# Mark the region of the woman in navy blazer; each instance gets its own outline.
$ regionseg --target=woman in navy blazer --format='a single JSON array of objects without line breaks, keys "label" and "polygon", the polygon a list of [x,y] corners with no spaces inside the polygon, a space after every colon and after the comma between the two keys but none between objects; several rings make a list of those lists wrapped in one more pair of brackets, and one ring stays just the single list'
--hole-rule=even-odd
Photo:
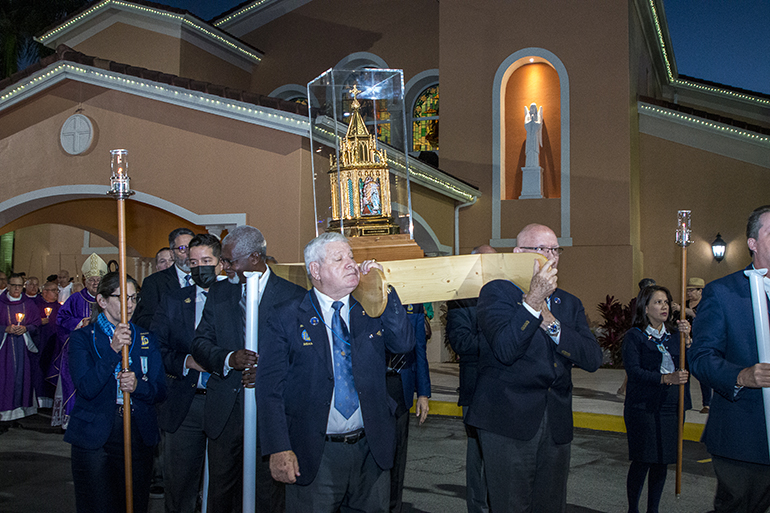
[{"label": "woman in navy blazer", "polygon": [[687,383],[689,373],[685,370],[677,370],[680,353],[680,330],[686,334],[688,348],[690,343],[690,325],[685,321],[678,321],[676,325],[670,320],[671,293],[664,287],[654,285],[642,289],[637,298],[631,328],[625,335],[623,345],[623,360],[628,379],[624,410],[624,418],[627,432],[630,466],[627,478],[628,513],[638,513],[638,505],[645,479],[649,472],[647,513],[657,513],[666,478],[667,464],[676,462],[678,430],[678,387],[672,386]]},{"label": "woman in navy blazer", "polygon": [[[112,272],[102,278],[96,295],[97,308],[89,325],[70,334],[70,372],[77,390],[75,404],[64,440],[72,445],[71,460],[77,512],[116,512],[125,510],[125,486],[123,436],[123,391],[131,392],[131,426],[134,512],[143,513],[148,510],[150,481],[154,447],[160,440],[154,405],[165,398],[164,371],[160,354],[154,336],[133,324],[120,324],[120,293],[118,273]],[[129,320],[136,304],[136,281],[128,275],[127,280],[127,310]],[[123,346],[129,346],[130,371],[121,371],[121,351]]]}]

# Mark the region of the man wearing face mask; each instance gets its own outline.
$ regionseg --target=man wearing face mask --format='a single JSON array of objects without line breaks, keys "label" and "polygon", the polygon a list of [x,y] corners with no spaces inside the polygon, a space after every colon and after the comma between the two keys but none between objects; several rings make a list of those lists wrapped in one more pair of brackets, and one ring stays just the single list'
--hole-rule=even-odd
[{"label": "man wearing face mask", "polygon": [[[213,284],[193,341],[192,354],[196,362],[212,373],[208,383],[204,417],[204,428],[208,438],[209,480],[208,513],[226,513],[242,511],[243,399],[242,371],[256,366],[257,354],[246,349],[244,336],[246,271],[263,272],[259,280],[259,343],[261,352],[270,341],[263,335],[272,305],[306,294],[306,290],[275,275],[266,264],[266,242],[261,232],[252,226],[240,226],[233,229],[223,240],[221,262],[229,280]],[[257,513],[284,511],[284,487],[273,480],[270,474],[269,464],[266,459],[257,459],[256,508]]]},{"label": "man wearing face mask", "polygon": [[187,228],[177,228],[170,233],[168,239],[170,248],[173,254],[174,264],[163,271],[156,272],[147,277],[143,281],[138,303],[131,322],[145,329],[149,329],[156,310],[164,294],[193,284],[189,264],[188,247],[191,240],[195,234]]},{"label": "man wearing face mask", "polygon": [[192,357],[192,342],[206,302],[209,288],[215,283],[223,267],[220,261],[221,244],[213,234],[198,234],[190,240],[188,253],[193,285],[171,291],[163,296],[153,318],[151,329],[157,336],[166,372],[167,398],[158,408],[159,425],[165,436],[163,449],[164,467],[165,513],[191,513],[195,511],[202,471],[205,459],[206,436],[203,428],[207,381],[210,375]]}]

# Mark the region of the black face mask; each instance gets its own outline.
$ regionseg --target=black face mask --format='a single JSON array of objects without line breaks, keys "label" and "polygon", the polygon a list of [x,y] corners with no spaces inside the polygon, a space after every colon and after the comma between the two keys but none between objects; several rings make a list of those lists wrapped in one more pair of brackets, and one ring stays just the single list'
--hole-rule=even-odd
[{"label": "black face mask", "polygon": [[201,265],[196,267],[191,267],[191,277],[196,284],[202,288],[207,289],[211,287],[217,280],[217,276],[214,265],[209,265],[205,266]]}]

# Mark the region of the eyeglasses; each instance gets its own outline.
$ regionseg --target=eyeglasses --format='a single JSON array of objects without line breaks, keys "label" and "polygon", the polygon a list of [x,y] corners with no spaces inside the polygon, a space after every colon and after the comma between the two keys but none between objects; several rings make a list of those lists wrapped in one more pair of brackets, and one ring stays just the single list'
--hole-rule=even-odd
[{"label": "eyeglasses", "polygon": [[[135,303],[138,301],[137,294],[132,294],[134,295],[127,295],[126,297],[126,301]],[[112,294],[108,297],[120,298],[121,296],[118,294]]]},{"label": "eyeglasses", "polygon": [[8,284],[8,287],[20,287],[20,288],[24,286],[23,284],[15,284],[12,283]]},{"label": "eyeglasses", "polygon": [[541,253],[550,253],[554,255],[561,255],[564,250],[564,247],[547,247],[541,246],[539,247],[520,247],[520,249],[535,251]]},{"label": "eyeglasses", "polygon": [[185,253],[188,251],[189,247],[190,246],[185,245],[181,245],[183,246],[173,247],[169,248],[173,250],[177,250],[181,253]]},{"label": "eyeglasses", "polygon": [[231,259],[224,258],[220,258],[220,260],[224,266],[230,267],[231,266],[236,262],[241,259],[242,259],[251,255],[253,253],[249,253],[249,254],[242,255],[238,257]]}]

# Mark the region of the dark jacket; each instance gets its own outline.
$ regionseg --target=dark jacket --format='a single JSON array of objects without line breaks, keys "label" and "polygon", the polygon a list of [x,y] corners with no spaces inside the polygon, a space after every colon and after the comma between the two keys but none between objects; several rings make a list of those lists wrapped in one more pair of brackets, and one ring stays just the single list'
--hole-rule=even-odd
[{"label": "dark jacket", "polygon": [[551,437],[556,444],[570,443],[573,436],[571,368],[575,365],[589,372],[595,371],[601,363],[602,357],[601,349],[589,329],[582,304],[576,297],[560,289],[556,290],[551,297],[551,311],[561,324],[561,337],[558,346],[540,327],[542,316],[535,318],[522,304],[522,291],[510,281],[496,280],[486,284],[481,291],[477,307],[478,321],[487,343],[481,346],[476,388],[466,421],[469,425],[519,440],[530,440],[536,433],[547,408]]},{"label": "dark jacket", "polygon": [[[121,355],[110,348],[110,338],[93,323],[72,333],[69,340],[69,366],[72,379],[77,390],[75,403],[64,439],[68,443],[87,449],[95,449],[103,446],[111,433],[116,413],[117,383],[113,373],[121,360]],[[131,370],[135,372],[137,379],[137,389],[131,394],[132,404],[132,423],[136,424],[143,443],[148,446],[155,446],[160,440],[155,409],[155,404],[163,400],[166,394],[163,365],[155,337],[150,333],[131,323],[132,333],[132,344],[130,348]],[[146,358],[147,374],[142,371],[142,358]]]},{"label": "dark jacket", "polygon": [[[271,315],[268,324],[271,344],[261,352],[257,375],[258,425],[263,456],[292,449],[297,456],[301,474],[297,479],[297,484],[306,485],[313,481],[319,468],[324,446],[326,429],[334,386],[334,378],[329,340],[315,294],[312,290],[299,300],[292,300],[273,307],[281,315]],[[382,470],[392,468],[394,458],[396,401],[389,396],[386,389],[386,349],[394,353],[406,353],[414,348],[414,332],[395,291],[391,291],[385,312],[378,318],[369,317],[360,305],[351,298],[350,322],[353,374],[359,398],[367,441],[375,461]]]}]

